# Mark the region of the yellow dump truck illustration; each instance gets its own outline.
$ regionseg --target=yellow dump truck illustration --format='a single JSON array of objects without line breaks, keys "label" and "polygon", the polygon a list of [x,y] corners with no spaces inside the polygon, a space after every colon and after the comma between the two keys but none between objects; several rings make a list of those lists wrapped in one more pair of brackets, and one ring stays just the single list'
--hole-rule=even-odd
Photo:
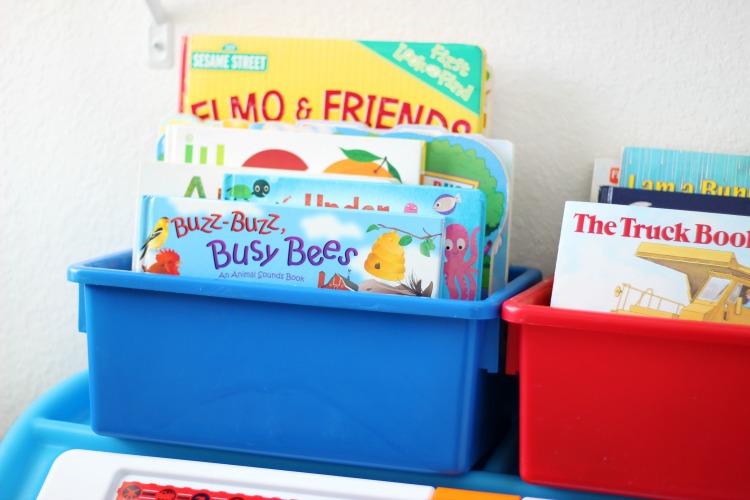
[{"label": "yellow dump truck illustration", "polygon": [[618,300],[615,313],[686,319],[734,324],[750,325],[750,268],[738,264],[735,252],[644,242],[638,246],[635,256],[675,270],[685,275],[689,304],[684,304],[659,295],[652,288],[638,289],[627,283],[617,286],[614,293]]}]

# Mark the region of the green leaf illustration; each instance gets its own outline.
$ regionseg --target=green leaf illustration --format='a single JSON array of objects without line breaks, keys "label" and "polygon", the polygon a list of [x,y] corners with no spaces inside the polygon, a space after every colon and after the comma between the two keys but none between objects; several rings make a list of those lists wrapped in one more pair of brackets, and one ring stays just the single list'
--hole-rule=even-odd
[{"label": "green leaf illustration", "polygon": [[376,224],[372,224],[367,228],[366,232],[370,232],[374,230],[379,230],[379,226]]},{"label": "green leaf illustration", "polygon": [[[430,247],[431,240],[429,239],[428,239],[421,242],[420,245],[419,249],[421,254],[427,257],[430,257],[431,248]],[[434,248],[434,244],[432,244],[433,250]]]},{"label": "green leaf illustration", "polygon": [[381,158],[367,151],[363,150],[349,150],[341,148],[339,149],[345,154],[348,159],[358,162],[370,162],[382,159]]},{"label": "green leaf illustration", "polygon": [[394,166],[386,159],[385,161],[387,165],[388,171],[394,179],[395,178],[399,183],[403,183],[402,182],[400,175]]},{"label": "green leaf illustration", "polygon": [[424,242],[429,250],[434,250],[436,247],[433,240],[432,239],[428,239],[424,241]]},{"label": "green leaf illustration", "polygon": [[405,235],[399,240],[398,244],[401,246],[405,246],[409,245],[412,241],[413,238],[409,235]]}]

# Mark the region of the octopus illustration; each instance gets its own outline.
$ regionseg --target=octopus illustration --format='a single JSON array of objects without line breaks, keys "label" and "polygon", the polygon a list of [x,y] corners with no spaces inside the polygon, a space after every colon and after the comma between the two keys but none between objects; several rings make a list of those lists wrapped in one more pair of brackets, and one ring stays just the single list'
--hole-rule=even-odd
[{"label": "octopus illustration", "polygon": [[[470,239],[466,228],[459,224],[451,224],[446,227],[444,274],[450,298],[462,300],[474,300],[477,290],[477,284],[478,270],[474,267],[478,259],[477,236],[480,226],[476,227],[473,231]],[[466,254],[470,251],[469,259],[466,261]]]}]

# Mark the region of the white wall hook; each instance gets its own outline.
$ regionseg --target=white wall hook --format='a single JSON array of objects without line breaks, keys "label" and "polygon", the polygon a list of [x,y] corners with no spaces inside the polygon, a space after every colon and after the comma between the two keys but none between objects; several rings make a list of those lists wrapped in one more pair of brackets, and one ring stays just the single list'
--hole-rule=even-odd
[{"label": "white wall hook", "polygon": [[171,68],[173,61],[174,44],[172,30],[172,24],[167,14],[158,0],[145,0],[147,6],[152,16],[152,21],[149,27],[148,44],[148,65],[153,68],[158,69],[166,69]]}]

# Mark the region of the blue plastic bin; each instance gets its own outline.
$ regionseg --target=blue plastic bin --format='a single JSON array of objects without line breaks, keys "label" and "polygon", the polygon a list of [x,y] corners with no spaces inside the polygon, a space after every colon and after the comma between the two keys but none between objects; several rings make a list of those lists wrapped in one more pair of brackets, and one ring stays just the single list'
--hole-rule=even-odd
[{"label": "blue plastic bin", "polygon": [[92,430],[104,435],[301,459],[420,472],[462,474],[495,446],[512,417],[516,393],[515,380],[497,371],[501,361],[501,308],[503,301],[542,280],[536,269],[512,268],[510,284],[483,301],[469,302],[367,294],[130,272],[129,251],[70,266],[67,278],[80,286],[80,330],[88,334]]}]

